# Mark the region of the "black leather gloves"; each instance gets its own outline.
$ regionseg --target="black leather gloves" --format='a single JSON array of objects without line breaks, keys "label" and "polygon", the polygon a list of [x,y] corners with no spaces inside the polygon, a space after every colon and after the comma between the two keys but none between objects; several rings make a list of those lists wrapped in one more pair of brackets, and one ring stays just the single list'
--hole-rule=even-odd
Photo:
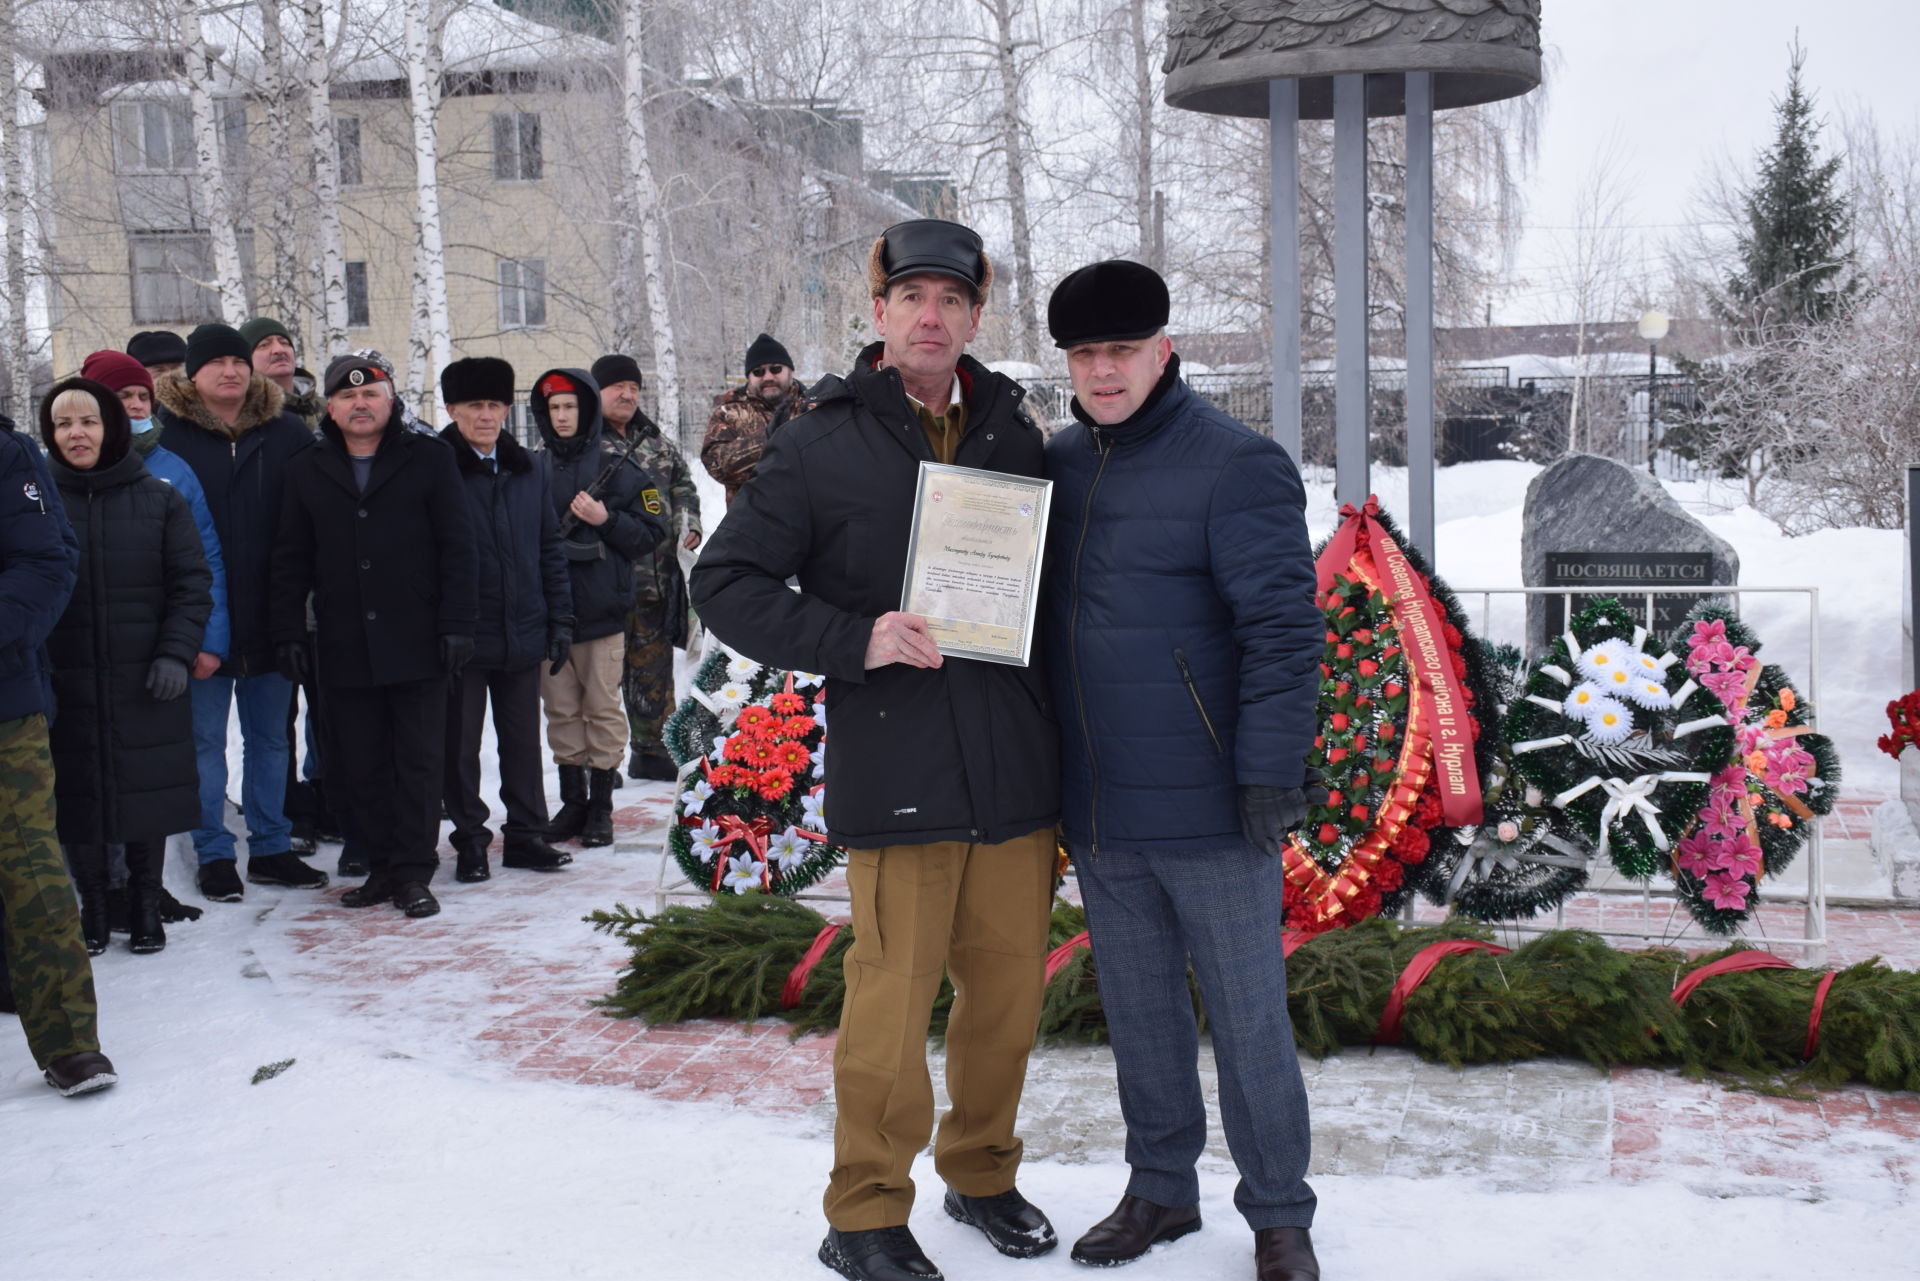
[{"label": "black leather gloves", "polygon": [[304,684],[310,675],[309,658],[305,644],[300,642],[284,642],[275,646],[275,660],[278,671],[286,679],[295,684]]},{"label": "black leather gloves", "polygon": [[1310,775],[1306,788],[1285,788],[1260,785],[1243,785],[1240,789],[1239,803],[1243,832],[1248,842],[1269,855],[1278,856],[1282,853],[1288,835],[1304,821],[1310,805],[1325,802],[1327,791]]},{"label": "black leather gloves", "polygon": [[546,656],[549,662],[548,675],[557,676],[569,659],[572,641],[572,628],[562,625],[555,625],[549,629]]},{"label": "black leather gloves", "polygon": [[450,675],[459,675],[474,654],[475,642],[473,636],[460,634],[448,634],[440,637],[440,656],[445,671]]},{"label": "black leather gloves", "polygon": [[152,660],[145,684],[147,691],[158,701],[171,701],[180,697],[186,692],[188,683],[188,668],[178,660],[167,657],[160,657]]}]

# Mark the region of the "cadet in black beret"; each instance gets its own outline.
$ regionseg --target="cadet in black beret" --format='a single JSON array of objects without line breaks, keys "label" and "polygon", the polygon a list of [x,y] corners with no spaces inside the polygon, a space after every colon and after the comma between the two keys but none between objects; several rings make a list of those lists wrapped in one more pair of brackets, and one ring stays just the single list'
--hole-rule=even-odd
[{"label": "cadet in black beret", "polygon": [[507,405],[515,402],[513,365],[503,359],[491,357],[472,357],[453,361],[442,370],[440,377],[441,402],[448,405],[477,401],[494,401]]},{"label": "cadet in black beret", "polygon": [[331,396],[345,387],[357,387],[372,383],[386,382],[391,386],[392,378],[380,364],[360,357],[349,355],[335,358],[327,367],[324,384],[325,394]]},{"label": "cadet in black beret", "polygon": [[185,340],[177,333],[162,330],[137,332],[128,342],[125,353],[136,359],[152,373],[170,372],[183,364],[186,358]]},{"label": "cadet in black beret", "polygon": [[1055,289],[1048,304],[1048,326],[1058,348],[1067,349],[1081,344],[1150,338],[1165,328],[1170,314],[1170,297],[1164,281],[1155,270],[1136,262],[1115,259],[1098,262],[1071,272]]}]

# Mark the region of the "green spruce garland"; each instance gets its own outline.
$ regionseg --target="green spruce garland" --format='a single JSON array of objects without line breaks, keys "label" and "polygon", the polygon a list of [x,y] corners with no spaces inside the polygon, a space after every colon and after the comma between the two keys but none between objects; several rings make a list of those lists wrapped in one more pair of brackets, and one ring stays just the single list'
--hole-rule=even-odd
[{"label": "green spruce garland", "polygon": [[[1832,973],[1813,1056],[1802,1062],[1815,991],[1826,971],[1783,969],[1724,974],[1700,985],[1682,1007],[1670,999],[1675,986],[1688,972],[1741,948],[1694,958],[1672,949],[1618,951],[1584,930],[1560,930],[1535,938],[1508,955],[1450,956],[1405,1000],[1403,1042],[1426,1058],[1456,1066],[1562,1055],[1599,1066],[1677,1067],[1689,1076],[1787,1094],[1859,1081],[1884,1089],[1920,1090],[1920,975],[1868,961]],[[718,897],[706,908],[670,907],[652,919],[621,907],[586,918],[633,949],[614,992],[598,1002],[610,1016],[672,1022],[704,1017],[788,1019],[797,1033],[836,1026],[845,992],[842,962],[852,938],[844,928],[815,968],[796,1008],[783,1010],[780,997],[792,969],[827,922],[816,911],[787,899],[751,893]],[[1389,992],[1413,955],[1437,940],[1490,937],[1485,929],[1460,920],[1436,927],[1406,928],[1378,918],[1305,941],[1288,960],[1289,1006],[1299,1049],[1317,1057],[1373,1042]],[[1101,1042],[1106,1035],[1092,953],[1080,948],[1060,970],[1047,990],[1038,1033],[1049,1041]],[[1085,928],[1081,909],[1059,901],[1049,933],[1057,946]],[[944,988],[934,1018],[934,1033],[942,1032],[952,992]]]}]

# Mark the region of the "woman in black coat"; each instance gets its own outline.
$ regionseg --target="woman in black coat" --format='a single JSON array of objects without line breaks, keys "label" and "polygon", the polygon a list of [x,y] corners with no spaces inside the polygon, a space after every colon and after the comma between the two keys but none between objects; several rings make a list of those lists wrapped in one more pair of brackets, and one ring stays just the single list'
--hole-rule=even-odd
[{"label": "woman in black coat", "polygon": [[56,708],[50,731],[58,828],[80,894],[83,930],[90,954],[106,949],[107,845],[125,844],[133,951],[154,953],[166,945],[159,913],[166,836],[196,826],[200,807],[187,680],[212,608],[211,579],[190,507],[170,485],[150,475],[131,447],[130,425],[118,397],[101,384],[76,377],[57,384],[40,407],[40,433],[81,551],[70,603],[47,641]]}]

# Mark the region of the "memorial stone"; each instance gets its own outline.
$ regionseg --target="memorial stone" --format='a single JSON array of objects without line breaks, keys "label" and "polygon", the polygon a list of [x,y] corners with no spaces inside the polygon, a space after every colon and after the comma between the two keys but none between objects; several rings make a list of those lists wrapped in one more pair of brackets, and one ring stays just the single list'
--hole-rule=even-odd
[{"label": "memorial stone", "polygon": [[[1529,485],[1523,517],[1523,583],[1536,587],[1579,587],[1575,609],[1600,596],[1614,596],[1644,620],[1647,588],[1736,586],[1740,567],[1735,550],[1682,508],[1650,474],[1612,460],[1576,454],[1547,468]],[[1528,651],[1537,654],[1564,625],[1564,597],[1531,596],[1528,605]],[[1652,630],[1668,635],[1686,612],[1712,592],[1656,596]]]}]

